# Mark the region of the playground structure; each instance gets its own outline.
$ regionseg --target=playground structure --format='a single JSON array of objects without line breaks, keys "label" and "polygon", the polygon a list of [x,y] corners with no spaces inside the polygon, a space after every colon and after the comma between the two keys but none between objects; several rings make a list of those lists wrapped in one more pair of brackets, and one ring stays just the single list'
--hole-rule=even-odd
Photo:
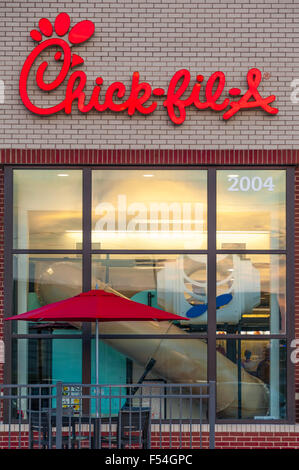
[{"label": "playground structure", "polygon": [[[190,384],[203,383],[207,381],[207,343],[203,340],[190,338],[190,334],[178,326],[167,322],[112,322],[102,323],[100,327],[100,334],[139,335],[137,334],[158,335],[168,334],[181,336],[178,340],[153,338],[149,339],[104,339],[105,343],[144,368],[152,357],[155,361],[152,374],[169,382]],[[270,400],[268,388],[261,380],[247,372],[244,368],[238,369],[238,365],[217,351],[217,411],[218,415],[225,418],[237,417],[241,406],[242,417],[252,418],[269,414],[273,415],[273,400]],[[217,316],[221,314],[221,321],[237,322],[243,313],[259,303],[259,277],[255,269],[248,260],[240,260],[235,255],[234,260],[234,274],[238,284],[237,288],[230,275],[221,285],[229,286],[229,290],[233,295],[231,303],[217,310]],[[64,261],[53,263],[40,277],[37,287],[37,292],[40,303],[50,303],[80,293],[81,269],[72,263]],[[188,315],[188,309],[190,305],[186,299],[185,281],[193,283],[193,279],[185,275],[182,269],[182,261],[179,256],[177,264],[173,263],[158,272],[157,279],[157,294],[159,306],[166,310]],[[196,294],[187,288],[187,294],[191,295],[204,304],[206,297],[204,293],[206,286],[201,282],[196,282],[195,288],[200,288],[202,293]],[[92,284],[97,284],[99,288],[116,293],[110,286],[94,278]],[[246,285],[246,269],[254,280],[253,286]],[[197,321],[204,322],[207,313],[189,321]],[[194,262],[201,262],[200,258],[192,256]],[[72,288],[67,283],[67,279],[72,279]],[[236,296],[238,300],[234,299],[234,288],[238,291]],[[242,293],[240,285],[243,281],[244,289]],[[73,325],[80,329],[81,324],[77,323]],[[276,400],[276,411],[280,405]],[[272,411],[268,408],[272,402]],[[181,312],[174,311],[180,307]],[[178,308],[178,298],[181,302]]]}]

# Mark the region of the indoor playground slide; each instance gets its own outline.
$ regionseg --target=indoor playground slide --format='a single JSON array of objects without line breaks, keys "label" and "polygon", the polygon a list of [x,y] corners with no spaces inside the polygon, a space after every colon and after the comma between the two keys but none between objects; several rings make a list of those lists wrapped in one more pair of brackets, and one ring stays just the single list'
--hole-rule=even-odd
[{"label": "indoor playground slide", "polygon": [[[100,323],[100,334],[135,334],[160,335],[166,333],[170,335],[180,335],[181,339],[105,339],[104,341],[116,350],[145,368],[151,358],[156,359],[152,370],[153,374],[172,383],[198,384],[207,382],[207,343],[203,340],[190,338],[188,333],[177,326],[168,322],[133,322],[107,322]],[[82,271],[72,263],[66,261],[53,263],[42,275],[37,286],[37,294],[41,303],[52,303],[77,294],[81,292],[81,285]],[[217,413],[224,417],[236,416],[240,405],[240,396],[238,388],[238,366],[217,350]],[[269,400],[267,388],[263,382],[256,377],[251,375],[241,368],[241,400],[242,416],[250,417],[267,415]],[[106,285],[97,281],[99,288],[122,295]],[[66,279],[72,279],[72,287],[66,284]],[[80,323],[74,326],[80,327]],[[181,338],[185,336],[186,340]]]}]

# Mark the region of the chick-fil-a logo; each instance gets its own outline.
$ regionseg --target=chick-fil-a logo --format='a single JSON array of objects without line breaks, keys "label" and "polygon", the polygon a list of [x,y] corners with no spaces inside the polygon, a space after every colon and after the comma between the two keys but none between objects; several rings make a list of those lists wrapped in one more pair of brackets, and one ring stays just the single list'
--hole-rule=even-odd
[{"label": "chick-fil-a logo", "polygon": [[[49,19],[43,18],[39,21],[39,30],[32,30],[30,34],[32,39],[39,43],[29,55],[24,64],[21,72],[19,85],[20,95],[25,106],[33,113],[44,116],[48,116],[63,110],[67,114],[71,114],[74,103],[82,113],[87,113],[92,110],[103,112],[107,110],[115,112],[127,112],[130,117],[137,111],[142,114],[147,115],[152,114],[156,109],[159,103],[153,97],[165,97],[163,104],[172,122],[178,125],[185,121],[187,108],[193,106],[199,110],[210,109],[216,111],[224,111],[223,119],[228,120],[242,109],[261,108],[266,112],[273,115],[278,113],[278,109],[269,105],[275,100],[274,94],[263,99],[258,90],[261,79],[261,72],[255,68],[250,69],[247,74],[248,90],[241,96],[240,88],[231,88],[228,93],[231,97],[241,97],[236,101],[226,98],[219,102],[225,86],[225,75],[220,70],[212,74],[207,81],[204,92],[205,98],[201,98],[203,75],[197,75],[196,80],[188,97],[185,96],[190,85],[191,75],[187,69],[178,70],[171,79],[167,91],[162,88],[153,88],[148,82],[141,82],[139,72],[133,72],[130,90],[127,99],[123,100],[127,92],[125,84],[119,81],[115,82],[108,86],[104,99],[100,96],[103,83],[103,77],[97,77],[90,99],[86,98],[85,87],[88,76],[81,70],[73,71],[67,81],[64,99],[53,106],[44,108],[36,105],[30,95],[32,88],[29,78],[30,71],[37,60],[43,52],[53,47],[58,48],[54,56],[55,60],[60,64],[60,71],[54,80],[49,83],[45,82],[44,76],[49,64],[45,60],[38,66],[36,74],[36,84],[43,91],[50,92],[57,89],[65,80],[70,70],[84,63],[84,59],[78,55],[72,52],[71,46],[83,43],[93,35],[95,28],[93,23],[89,20],[81,21],[70,29],[70,16],[66,13],[61,13],[55,18],[54,29]],[[62,37],[68,33],[68,41]],[[42,40],[44,35],[46,39]]]}]

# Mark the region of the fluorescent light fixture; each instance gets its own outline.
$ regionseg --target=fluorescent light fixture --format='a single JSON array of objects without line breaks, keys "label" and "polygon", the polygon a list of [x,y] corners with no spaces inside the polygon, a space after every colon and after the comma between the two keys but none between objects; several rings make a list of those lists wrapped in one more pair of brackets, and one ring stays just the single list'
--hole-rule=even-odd
[{"label": "fluorescent light fixture", "polygon": [[143,177],[148,177],[146,178],[154,177],[154,175],[152,174],[144,174]]},{"label": "fluorescent light fixture", "polygon": [[70,174],[61,173],[57,175],[60,177],[68,177],[69,175]]}]

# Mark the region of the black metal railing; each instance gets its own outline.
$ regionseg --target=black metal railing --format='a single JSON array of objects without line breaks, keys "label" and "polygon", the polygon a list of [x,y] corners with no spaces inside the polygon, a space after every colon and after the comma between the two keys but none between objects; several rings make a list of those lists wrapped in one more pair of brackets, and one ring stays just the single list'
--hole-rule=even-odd
[{"label": "black metal railing", "polygon": [[1,385],[0,410],[0,448],[57,448],[148,448],[152,449],[187,448],[215,448],[215,382],[199,384],[167,384],[160,382],[145,382],[141,384],[103,385],[79,384],[58,382],[54,385]]}]

